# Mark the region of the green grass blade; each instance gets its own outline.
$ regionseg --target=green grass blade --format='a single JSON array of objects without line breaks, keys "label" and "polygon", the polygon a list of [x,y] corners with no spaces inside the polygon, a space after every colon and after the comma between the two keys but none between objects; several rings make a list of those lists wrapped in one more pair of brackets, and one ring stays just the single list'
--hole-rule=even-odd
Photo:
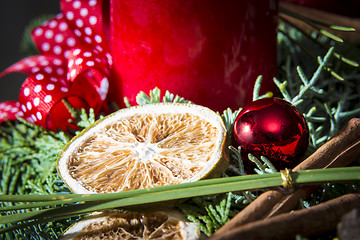
[{"label": "green grass blade", "polygon": [[275,176],[271,174],[267,174],[261,175],[254,174],[252,175],[243,176],[224,178],[219,178],[203,180],[199,181],[158,187],[146,189],[135,190],[124,192],[115,193],[93,194],[66,194],[32,195],[0,195],[0,202],[42,202],[40,201],[49,202],[58,200],[62,200],[66,203],[72,203],[82,201],[91,201],[108,200],[127,197],[144,193],[154,192],[158,192],[166,191],[174,189],[183,189],[190,188],[194,186],[200,186],[214,184],[218,184],[232,182],[238,182],[261,178],[262,179],[274,177]]},{"label": "green grass blade", "polygon": [[[192,187],[185,186],[183,189],[181,184],[171,186],[181,186],[176,188],[165,191],[153,191],[159,188],[149,189],[148,193],[143,193],[122,198],[115,200],[106,200],[95,202],[86,202],[78,204],[30,212],[4,216],[0,216],[0,224],[13,223],[35,219],[48,219],[66,217],[88,213],[90,212],[129,206],[135,206],[143,204],[151,204],[159,202],[193,197],[207,195],[229,192],[248,190],[265,189],[271,187],[282,186],[283,181],[280,173],[272,173],[274,174],[255,175],[258,177],[249,176],[235,177],[207,180],[192,183]],[[291,174],[294,184],[306,184],[326,182],[350,181],[348,180],[356,181],[360,180],[360,167],[350,167],[346,168],[322,169],[295,172]],[[101,195],[119,195],[117,193]],[[228,180],[227,182],[218,181],[223,179]]]}]

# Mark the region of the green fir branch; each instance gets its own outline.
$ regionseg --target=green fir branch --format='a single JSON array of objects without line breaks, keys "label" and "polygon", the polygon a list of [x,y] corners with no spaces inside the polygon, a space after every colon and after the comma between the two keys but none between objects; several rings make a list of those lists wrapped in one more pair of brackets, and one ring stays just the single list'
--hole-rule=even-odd
[{"label": "green fir branch", "polygon": [[[142,105],[156,103],[164,102],[181,103],[191,103],[191,101],[189,101],[177,95],[172,94],[168,91],[166,91],[164,96],[161,99],[162,94],[160,89],[157,87],[150,91],[149,95],[142,91],[139,92],[136,97],[136,101],[138,105]],[[126,98],[125,100],[127,107],[131,107],[130,103]]]}]

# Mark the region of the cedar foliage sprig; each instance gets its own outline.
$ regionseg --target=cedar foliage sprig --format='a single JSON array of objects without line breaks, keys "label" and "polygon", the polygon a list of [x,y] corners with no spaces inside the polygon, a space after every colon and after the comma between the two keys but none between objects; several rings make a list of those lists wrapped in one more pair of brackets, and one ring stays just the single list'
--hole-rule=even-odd
[{"label": "cedar foliage sprig", "polygon": [[181,210],[187,217],[191,221],[195,223],[200,229],[203,233],[209,236],[218,229],[225,224],[233,217],[234,217],[239,210],[241,205],[240,200],[241,199],[244,206],[247,204],[246,200],[242,197],[229,192],[229,193],[212,196],[197,197],[193,198],[185,203],[183,203],[178,206]]},{"label": "cedar foliage sprig", "polygon": [[[59,154],[63,148],[70,140],[74,135],[64,131],[53,132],[28,122],[20,118],[14,122],[6,122],[0,125],[0,183],[0,194],[18,195],[31,194],[39,194],[43,195],[52,194],[64,194],[71,193],[59,176],[56,169],[57,159]],[[61,232],[78,218],[77,217],[65,220],[43,224],[35,224],[19,230],[8,232],[3,235],[4,239],[33,239],[40,240],[57,239]],[[80,129],[90,126],[96,119],[92,108],[88,113],[83,109],[76,111],[77,123]],[[11,203],[1,203],[1,207],[11,206]],[[14,213],[25,212],[20,210],[11,212]],[[10,224],[6,224],[5,227],[10,227]]]},{"label": "cedar foliage sprig", "polygon": [[[66,143],[70,140],[70,136],[63,132],[55,133],[29,123],[24,120],[20,119],[15,122],[6,122],[0,125],[0,176],[1,180],[0,191],[1,194],[14,194],[18,195],[29,194],[41,194],[70,193],[56,172],[56,161],[59,153]],[[3,234],[4,239],[37,239],[41,240],[57,238],[62,229],[68,225],[68,220],[61,222],[30,226],[26,228]],[[1,207],[11,206],[11,203],[1,203]],[[12,214],[17,213],[25,211],[13,211]],[[9,227],[11,225],[7,224],[5,226]]]},{"label": "cedar foliage sprig", "polygon": [[[142,105],[156,103],[164,102],[165,103],[191,103],[191,101],[185,99],[177,95],[172,94],[168,91],[167,90],[163,96],[162,97],[161,90],[157,87],[156,87],[152,90],[150,90],[149,95],[142,91],[139,92],[136,97],[136,101],[137,105]],[[131,107],[131,105],[128,100],[125,96],[124,101],[127,107]]]},{"label": "cedar foliage sprig", "polygon": [[42,193],[46,194],[57,192],[56,187],[57,184],[53,185],[57,180],[52,179],[56,170],[56,160],[61,150],[70,139],[70,136],[61,131],[57,133],[49,131],[20,119],[16,122],[6,122],[0,126],[0,133],[1,137],[0,141],[1,173],[1,194],[24,194],[33,193],[31,186],[28,181],[37,182],[36,186],[41,186],[44,191]]},{"label": "cedar foliage sprig", "polygon": [[[297,29],[282,29],[279,35],[279,61],[280,71],[278,79],[287,79],[282,82],[275,80],[283,97],[296,105],[304,113],[310,128],[311,146],[315,149],[326,141],[349,119],[360,114],[359,97],[359,84],[354,80],[359,76],[358,69],[348,70],[332,59],[329,55],[342,56],[331,48],[324,58],[317,58],[321,69],[314,68],[315,64],[306,57],[303,50],[287,36],[293,36],[297,43],[302,43],[306,40]],[[43,194],[69,192],[55,171],[57,155],[73,135],[62,132],[57,133],[49,132],[19,119],[19,122],[7,123],[0,126],[0,131],[2,138],[0,142],[1,160],[1,192],[8,194],[28,194],[32,193]],[[241,192],[239,195],[230,193],[213,196],[196,197],[179,206],[191,221],[199,223],[204,233],[210,235],[243,207],[256,198],[256,194],[249,192]],[[17,230],[6,236],[12,239],[19,237],[26,239],[49,239],[59,234],[67,225],[58,221],[52,225],[37,225],[21,230]],[[157,102],[161,100],[160,89],[154,89],[149,96],[142,92],[137,99],[139,105]],[[237,175],[242,175],[240,149],[231,149],[236,162],[227,169]],[[222,114],[227,130],[229,131],[239,111],[228,109]],[[79,126],[84,128],[92,124],[95,120],[94,114],[81,111]],[[338,186],[334,188],[332,184],[328,184],[322,189],[337,189],[333,191],[334,195],[358,189],[355,185]],[[166,92],[162,100],[166,102],[188,102],[182,98]],[[259,97],[259,91],[261,84],[261,76],[255,83],[254,99],[272,96],[268,94]],[[323,195],[314,195],[314,202],[304,202],[304,206],[315,204],[327,197]],[[330,71],[331,75],[325,75],[324,70],[329,71],[329,69],[341,70],[338,72]],[[316,49],[310,51],[318,55],[323,55]],[[260,159],[260,163],[266,165],[266,159]],[[345,80],[339,84],[339,77]],[[319,36],[318,41],[324,41]],[[306,76],[312,76],[309,81]]]},{"label": "cedar foliage sprig", "polygon": [[[283,98],[293,103],[306,117],[310,131],[310,143],[312,148],[316,149],[328,140],[350,119],[360,115],[359,92],[360,88],[358,83],[359,69],[357,65],[349,66],[349,64],[337,60],[336,56],[338,51],[346,51],[343,47],[333,43],[329,39],[317,37],[317,41],[333,45],[326,53],[324,58],[316,57],[320,67],[314,68],[314,62],[309,59],[304,51],[291,41],[289,39],[287,35],[297,39],[298,42],[306,46],[309,51],[313,53],[321,53],[317,47],[310,43],[309,37],[304,35],[296,29],[292,28],[285,28],[283,24],[279,26],[287,33],[286,37],[282,32],[279,32],[279,50],[278,54],[280,67],[278,77],[275,82]],[[329,67],[337,71],[336,76],[333,73],[327,74]],[[356,47],[352,47],[353,54],[360,52]],[[286,79],[281,82],[277,79]],[[337,76],[341,76],[342,82]]]}]

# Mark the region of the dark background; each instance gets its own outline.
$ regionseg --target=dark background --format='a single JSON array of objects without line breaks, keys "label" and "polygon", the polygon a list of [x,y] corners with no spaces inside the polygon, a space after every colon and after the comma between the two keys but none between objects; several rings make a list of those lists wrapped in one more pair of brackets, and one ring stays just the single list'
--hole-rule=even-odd
[{"label": "dark background", "polygon": [[[25,29],[31,20],[38,17],[51,14],[54,15],[60,13],[59,6],[60,0],[0,0],[0,71],[2,71],[23,57],[20,52],[20,43]],[[0,101],[11,100],[17,100],[19,91],[22,83],[25,79],[27,75],[19,74],[10,74],[0,80]]]}]

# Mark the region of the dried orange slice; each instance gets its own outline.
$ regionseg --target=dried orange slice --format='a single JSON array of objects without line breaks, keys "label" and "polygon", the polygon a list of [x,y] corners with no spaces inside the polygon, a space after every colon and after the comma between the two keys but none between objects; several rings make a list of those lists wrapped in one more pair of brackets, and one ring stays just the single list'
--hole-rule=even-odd
[{"label": "dried orange slice", "polygon": [[175,212],[157,212],[141,214],[143,213],[119,213],[113,212],[111,213],[98,213],[75,223],[64,232],[61,239],[66,240],[105,239],[143,239],[166,240],[195,240],[200,238],[200,229],[193,223],[186,221],[183,216]]},{"label": "dried orange slice", "polygon": [[58,162],[58,171],[63,180],[74,193],[109,193],[196,181],[208,177],[218,175],[226,169],[228,163],[225,157],[224,150],[226,131],[224,124],[220,116],[208,108],[192,104],[158,103],[145,105],[123,109],[101,119],[75,137],[64,149],[60,155]]}]

